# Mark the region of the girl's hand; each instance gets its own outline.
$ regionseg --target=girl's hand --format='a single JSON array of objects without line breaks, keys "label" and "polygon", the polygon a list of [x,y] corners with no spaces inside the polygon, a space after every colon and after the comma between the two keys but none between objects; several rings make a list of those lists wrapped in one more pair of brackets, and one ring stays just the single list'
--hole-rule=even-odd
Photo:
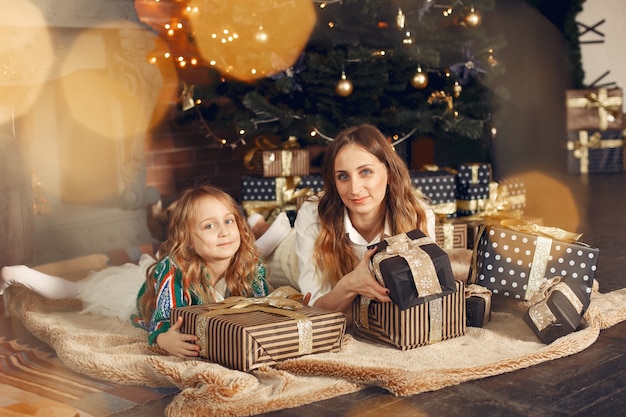
[{"label": "girl's hand", "polygon": [[356,268],[350,273],[349,287],[358,294],[381,302],[387,302],[391,301],[388,296],[389,292],[387,288],[381,285],[374,277],[369,267],[372,257],[377,250],[374,248],[366,251]]},{"label": "girl's hand", "polygon": [[196,335],[192,335],[180,333],[179,329],[181,328],[183,321],[182,317],[178,317],[176,323],[170,327],[169,331],[159,334],[157,337],[156,342],[159,347],[165,350],[170,354],[181,358],[190,357],[197,357],[199,354],[200,347],[194,343],[199,339]]}]

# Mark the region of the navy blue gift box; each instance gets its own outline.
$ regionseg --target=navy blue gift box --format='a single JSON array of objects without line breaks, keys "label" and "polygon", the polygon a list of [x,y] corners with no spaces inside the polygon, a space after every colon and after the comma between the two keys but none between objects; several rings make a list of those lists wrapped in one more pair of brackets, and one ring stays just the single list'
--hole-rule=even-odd
[{"label": "navy blue gift box", "polygon": [[412,171],[410,174],[413,186],[429,199],[432,208],[435,213],[445,215],[455,214],[456,210],[456,179],[454,174],[445,170],[441,170],[431,171],[425,170],[423,171]]},{"label": "navy blue gift box", "polygon": [[602,131],[584,130],[568,132],[567,153],[567,168],[569,173],[588,173],[592,174],[597,173],[609,173],[622,172],[624,169],[624,143],[623,132],[620,130],[608,130]]},{"label": "navy blue gift box", "polygon": [[492,174],[491,164],[487,163],[460,163],[456,177],[457,216],[466,216],[478,213],[482,211],[485,201],[489,199],[493,181]]}]

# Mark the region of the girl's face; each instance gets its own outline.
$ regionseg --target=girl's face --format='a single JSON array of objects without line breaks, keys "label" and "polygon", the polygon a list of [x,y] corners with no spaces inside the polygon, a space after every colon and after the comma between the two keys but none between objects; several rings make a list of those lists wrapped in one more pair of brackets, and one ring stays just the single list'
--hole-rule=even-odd
[{"label": "girl's face", "polygon": [[239,248],[241,243],[240,235],[236,220],[236,214],[227,206],[215,198],[211,197],[206,197],[198,201],[197,214],[197,219],[192,219],[191,228],[191,242],[193,248],[198,255],[202,257],[207,264],[229,261],[235,254]]},{"label": "girl's face", "polygon": [[353,144],[347,144],[337,154],[334,164],[334,174],[335,182],[340,198],[348,209],[351,215],[365,215],[378,213],[385,198],[388,178],[388,172],[386,166],[374,155],[359,145]]}]

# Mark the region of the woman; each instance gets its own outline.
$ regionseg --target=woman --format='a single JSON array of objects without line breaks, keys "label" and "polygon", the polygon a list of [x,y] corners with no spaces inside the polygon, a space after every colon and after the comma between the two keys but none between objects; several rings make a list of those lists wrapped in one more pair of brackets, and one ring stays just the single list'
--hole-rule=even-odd
[{"label": "woman", "polygon": [[310,295],[310,304],[320,308],[336,311],[347,310],[356,296],[360,295],[383,302],[390,301],[387,289],[376,281],[369,268],[370,259],[375,250],[367,250],[367,246],[380,242],[383,238],[419,228],[434,239],[434,213],[419,198],[412,185],[408,169],[381,132],[372,125],[365,124],[343,130],[327,147],[322,170],[324,190],[320,197],[315,197],[305,202],[300,209],[295,223],[296,237],[296,250],[300,272],[298,282],[301,293]]}]

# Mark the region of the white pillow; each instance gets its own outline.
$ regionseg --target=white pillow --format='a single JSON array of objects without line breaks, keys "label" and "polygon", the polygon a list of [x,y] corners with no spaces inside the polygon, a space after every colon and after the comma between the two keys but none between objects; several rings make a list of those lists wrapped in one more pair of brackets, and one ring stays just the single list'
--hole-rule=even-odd
[{"label": "white pillow", "polygon": [[269,269],[269,284],[274,288],[286,285],[294,288],[299,291],[298,279],[299,273],[298,260],[295,249],[295,242],[296,236],[295,229],[292,228],[289,233],[269,256],[265,258],[266,263]]}]

